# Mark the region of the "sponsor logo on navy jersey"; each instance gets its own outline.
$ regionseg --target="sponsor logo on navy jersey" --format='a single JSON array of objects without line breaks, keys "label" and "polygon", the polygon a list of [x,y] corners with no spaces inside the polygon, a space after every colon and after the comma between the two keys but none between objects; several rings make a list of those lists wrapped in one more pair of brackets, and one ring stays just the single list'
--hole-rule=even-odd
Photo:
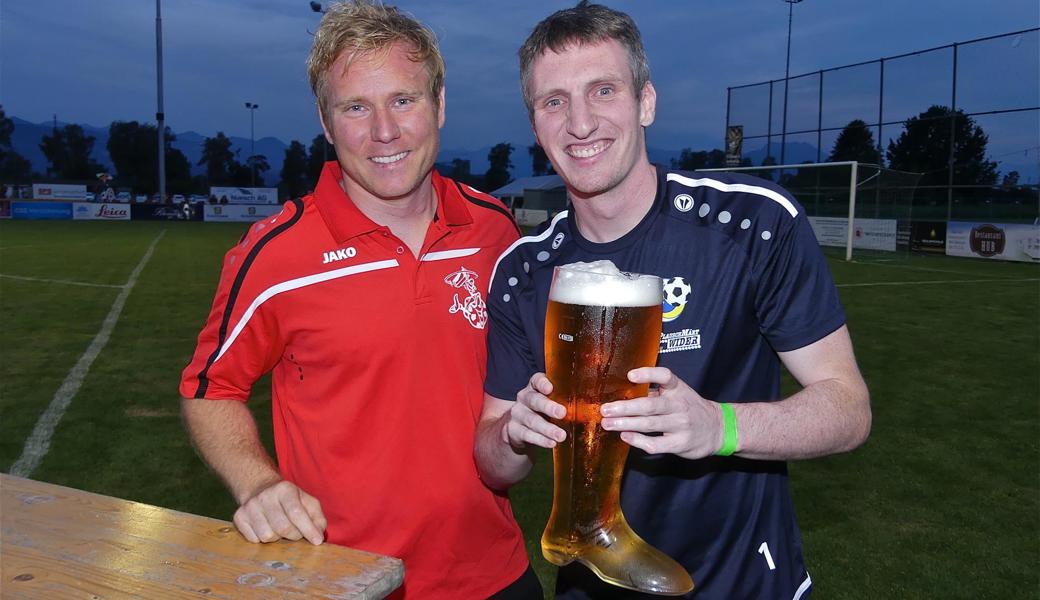
[{"label": "sponsor logo on navy jersey", "polygon": [[676,332],[667,333],[663,333],[661,337],[660,344],[659,353],[665,353],[697,349],[701,349],[701,335],[699,329],[691,329],[687,328]]},{"label": "sponsor logo on navy jersey", "polygon": [[663,322],[667,323],[675,320],[681,315],[687,303],[692,292],[692,288],[683,277],[675,277],[663,280],[663,289],[664,293],[663,308]]}]

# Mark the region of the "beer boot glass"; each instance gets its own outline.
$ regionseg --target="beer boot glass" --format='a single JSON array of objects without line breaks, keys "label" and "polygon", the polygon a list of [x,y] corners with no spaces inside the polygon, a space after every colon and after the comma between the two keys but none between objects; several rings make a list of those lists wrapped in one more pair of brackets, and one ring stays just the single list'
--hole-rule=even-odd
[{"label": "beer boot glass", "polygon": [[694,589],[693,580],[681,565],[640,538],[628,525],[620,508],[620,484],[629,447],[616,432],[608,432],[601,427],[600,405],[605,402],[647,396],[649,384],[635,385],[626,378],[630,369],[655,365],[662,327],[662,282],[658,276],[622,274],[609,260],[555,267],[545,325],[546,372],[554,387],[550,398],[568,409],[565,418],[552,420],[567,432],[567,439],[553,448],[554,472],[553,506],[541,540],[543,554],[548,561],[561,566],[576,560],[586,565],[602,580],[624,588],[663,595],[682,595]]}]

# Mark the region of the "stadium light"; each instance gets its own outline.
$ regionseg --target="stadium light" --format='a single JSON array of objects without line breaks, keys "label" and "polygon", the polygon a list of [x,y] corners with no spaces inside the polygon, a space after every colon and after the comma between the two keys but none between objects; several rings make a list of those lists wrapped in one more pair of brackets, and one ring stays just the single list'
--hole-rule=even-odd
[{"label": "stadium light", "polygon": [[793,16],[793,5],[802,2],[802,0],[782,0],[789,4],[789,18],[787,42],[784,97],[781,140],[781,147],[780,164],[785,164],[787,116],[788,112],[788,98],[790,59],[791,35]]},{"label": "stadium light", "polygon": [[255,188],[255,162],[255,145],[254,122],[254,111],[259,108],[258,104],[246,101],[245,106],[250,111],[251,151],[249,159],[251,166],[251,186]]}]

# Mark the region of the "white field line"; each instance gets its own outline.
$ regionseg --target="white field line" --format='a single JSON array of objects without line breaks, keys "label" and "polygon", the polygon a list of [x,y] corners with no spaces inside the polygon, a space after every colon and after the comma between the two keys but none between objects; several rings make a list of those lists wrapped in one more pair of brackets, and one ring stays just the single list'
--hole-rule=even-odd
[{"label": "white field line", "polygon": [[836,284],[837,288],[856,287],[895,286],[923,285],[944,284],[971,283],[1006,283],[1029,282],[1040,282],[1040,278],[1025,278],[1021,279],[972,279],[950,280],[907,281],[893,282],[853,283],[849,284]]},{"label": "white field line", "polygon": [[21,455],[10,469],[10,474],[22,477],[29,477],[38,466],[48,451],[52,435],[72,399],[78,392],[93,362],[107,343],[127,299],[143,269],[150,259],[158,242],[166,232],[164,228],[153,240],[142,258],[132,272],[112,306],[100,329],[84,353],[68,374],[47,408],[38,420],[30,436],[26,442]]},{"label": "white field line", "polygon": [[906,269],[917,271],[945,273],[959,275],[974,275],[975,273],[966,272],[948,269],[943,269],[911,266],[907,265],[883,263],[881,262],[865,262],[853,261],[856,265],[875,266]]},{"label": "white field line", "polygon": [[0,274],[0,278],[4,278],[25,281],[53,283],[91,287],[114,288],[120,289],[125,287],[125,285],[102,284],[83,282],[68,280],[52,279]]}]

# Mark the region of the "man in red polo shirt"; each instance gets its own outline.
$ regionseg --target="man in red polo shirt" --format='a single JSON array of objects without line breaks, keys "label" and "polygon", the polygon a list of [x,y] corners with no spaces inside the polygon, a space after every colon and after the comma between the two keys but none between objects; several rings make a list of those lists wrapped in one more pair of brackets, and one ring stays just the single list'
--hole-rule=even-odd
[{"label": "man in red polo shirt", "polygon": [[[180,387],[185,422],[200,454],[225,481],[240,506],[233,519],[242,535],[254,542],[307,538],[311,543],[332,542],[404,559],[405,585],[393,597],[415,599],[541,598],[541,589],[529,566],[522,537],[505,496],[493,493],[479,480],[472,454],[475,428],[482,406],[487,318],[485,299],[494,261],[519,234],[508,210],[494,199],[441,176],[433,170],[444,113],[443,62],[431,31],[397,10],[365,1],[330,6],[316,34],[307,66],[327,139],[334,145],[337,161],[326,163],[314,195],[286,204],[282,213],[257,223],[226,256],[214,303]],[[255,380],[273,371],[273,414],[277,464],[264,452],[245,402]]]}]

